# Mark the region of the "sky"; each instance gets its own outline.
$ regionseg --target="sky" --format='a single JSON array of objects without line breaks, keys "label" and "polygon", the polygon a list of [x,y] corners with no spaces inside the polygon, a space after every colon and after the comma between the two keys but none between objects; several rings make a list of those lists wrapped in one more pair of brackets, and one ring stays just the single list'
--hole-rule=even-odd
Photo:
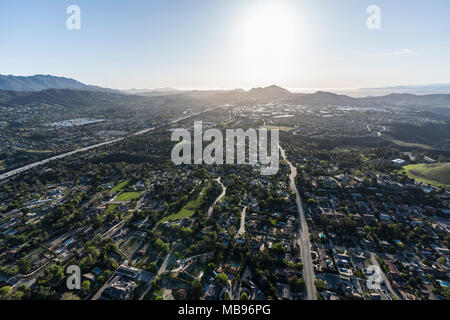
[{"label": "sky", "polygon": [[[295,91],[307,88],[343,89],[400,85],[439,83],[450,83],[450,1],[445,0],[263,0],[111,0],[0,0],[0,74],[26,75],[45,74],[74,78],[84,83],[119,89],[172,87],[183,89],[213,89],[248,88],[276,84]],[[81,11],[81,30],[69,30],[65,23],[70,16],[66,11],[70,5],[78,5]],[[380,7],[381,29],[369,29],[366,22],[370,15],[366,11],[371,4]]]}]

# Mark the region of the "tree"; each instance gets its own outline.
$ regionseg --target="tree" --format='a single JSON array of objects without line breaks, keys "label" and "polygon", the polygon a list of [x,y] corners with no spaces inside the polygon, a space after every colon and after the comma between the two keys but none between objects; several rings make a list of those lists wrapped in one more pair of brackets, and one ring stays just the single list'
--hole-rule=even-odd
[{"label": "tree", "polygon": [[11,286],[5,286],[1,288],[0,289],[0,300],[7,300],[11,297],[12,291],[12,290]]},{"label": "tree", "polygon": [[301,278],[297,278],[297,276],[293,276],[290,280],[289,283],[291,287],[294,292],[302,292],[304,289],[305,284],[303,279]]},{"label": "tree", "polygon": [[23,274],[27,274],[31,269],[32,266],[30,261],[22,259],[18,261],[17,264],[19,268],[19,272]]},{"label": "tree", "polygon": [[168,252],[169,250],[169,244],[165,243],[161,240],[160,239],[156,239],[154,244],[156,249],[160,252],[164,254]]},{"label": "tree", "polygon": [[286,249],[282,243],[276,243],[272,246],[271,250],[272,249],[275,253],[282,254],[286,251]]},{"label": "tree", "polygon": [[236,229],[237,229],[235,225],[233,225],[229,227],[228,231],[230,235],[230,236],[234,237],[234,235],[235,235],[237,231]]},{"label": "tree", "polygon": [[191,288],[189,292],[188,297],[191,300],[198,300],[202,297],[204,293],[204,289],[203,286],[200,281],[196,279],[192,283]]},{"label": "tree", "polygon": [[240,300],[248,300],[248,294],[245,292],[243,292],[240,297]]},{"label": "tree", "polygon": [[320,279],[315,279],[315,285],[318,291],[322,291],[325,290],[326,286],[325,281],[324,281]]},{"label": "tree", "polygon": [[303,269],[303,264],[302,262],[298,262],[295,264],[295,268],[300,271],[304,270]]},{"label": "tree", "polygon": [[81,288],[82,292],[86,294],[87,293],[89,292],[90,288],[90,281],[88,280],[86,280],[81,283]]},{"label": "tree", "polygon": [[147,271],[154,273],[158,272],[157,271],[157,266],[155,261],[152,262],[148,265],[146,269],[147,269]]},{"label": "tree", "polygon": [[224,286],[228,286],[228,278],[226,274],[224,273],[220,273],[215,276],[215,280],[216,280],[221,284]]},{"label": "tree", "polygon": [[49,272],[52,274],[52,278],[59,280],[63,279],[64,275],[64,271],[62,267],[58,265],[54,264],[49,268]]}]

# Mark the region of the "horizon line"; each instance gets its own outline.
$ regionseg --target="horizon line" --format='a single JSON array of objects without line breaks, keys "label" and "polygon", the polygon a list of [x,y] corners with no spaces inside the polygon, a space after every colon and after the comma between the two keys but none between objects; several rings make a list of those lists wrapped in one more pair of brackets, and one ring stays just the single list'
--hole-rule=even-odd
[{"label": "horizon line", "polygon": [[0,74],[0,76],[26,77],[41,76],[49,76],[70,79],[80,82],[85,85],[98,86],[106,89],[110,89],[122,91],[141,90],[157,91],[160,89],[171,89],[175,91],[220,91],[243,90],[248,91],[255,88],[266,88],[272,86],[277,86],[288,90],[293,93],[315,92],[320,91],[335,91],[339,92],[365,90],[394,89],[400,87],[409,87],[413,89],[416,87],[439,86],[446,85],[450,86],[450,80],[447,82],[424,83],[420,84],[415,83],[413,84],[406,84],[402,83],[370,86],[350,87],[339,87],[303,86],[298,87],[292,86],[285,86],[274,83],[270,85],[254,86],[236,86],[232,87],[226,86],[210,86],[212,87],[200,86],[195,87],[189,86],[160,85],[149,87],[139,87],[141,88],[131,87],[126,88],[122,87],[112,87],[96,83],[89,83],[89,81],[84,81],[76,77],[65,75],[58,75],[42,73],[38,73],[34,74],[24,75],[4,74]]}]

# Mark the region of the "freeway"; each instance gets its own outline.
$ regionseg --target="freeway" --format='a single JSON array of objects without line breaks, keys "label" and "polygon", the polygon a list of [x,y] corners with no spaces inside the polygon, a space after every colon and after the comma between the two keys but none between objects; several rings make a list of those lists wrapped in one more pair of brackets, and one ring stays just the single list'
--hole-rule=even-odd
[{"label": "freeway", "polygon": [[[0,181],[1,181],[21,173],[55,160],[61,159],[78,153],[88,151],[97,148],[115,143],[123,140],[126,138],[141,135],[146,133],[155,129],[155,127],[147,128],[126,136],[111,140],[89,146],[77,149],[69,152],[58,155],[36,162],[32,163],[16,169],[0,174]],[[201,114],[209,111],[214,110],[214,108],[210,108],[199,112],[188,115],[183,117],[169,122],[171,124],[175,124],[181,121]]]},{"label": "freeway", "polygon": [[7,172],[0,175],[0,181],[9,178],[18,174],[29,170],[38,166],[40,166],[49,162],[60,159],[82,152],[88,151],[97,148],[115,143],[123,140],[128,137],[139,135],[146,133],[155,129],[155,127],[142,130],[126,137],[122,137],[115,139],[96,144],[89,146],[81,148],[65,153],[54,156],[37,162],[32,163],[22,167]]},{"label": "freeway", "polygon": [[186,120],[194,116],[200,115],[200,114],[208,112],[213,110],[216,108],[209,108],[202,111],[196,113],[190,114],[174,120],[169,122],[171,124],[175,124],[181,121]]},{"label": "freeway", "polygon": [[314,271],[311,254],[311,246],[309,236],[309,232],[307,223],[303,207],[303,204],[296,186],[295,179],[297,175],[297,170],[287,159],[286,154],[284,149],[279,145],[280,152],[282,157],[289,165],[291,173],[289,177],[290,179],[290,186],[291,190],[295,193],[296,197],[296,201],[298,209],[298,218],[300,222],[298,245],[300,246],[303,266],[303,277],[306,285],[307,295],[307,300],[317,300],[316,291],[314,281]]}]

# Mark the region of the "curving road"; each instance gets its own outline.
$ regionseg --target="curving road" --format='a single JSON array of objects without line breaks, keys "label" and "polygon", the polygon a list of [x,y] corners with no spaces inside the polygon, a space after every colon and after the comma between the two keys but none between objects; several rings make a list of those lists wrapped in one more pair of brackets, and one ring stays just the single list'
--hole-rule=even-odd
[{"label": "curving road", "polygon": [[305,282],[307,293],[307,300],[317,300],[316,291],[314,281],[314,271],[311,254],[311,246],[309,238],[309,232],[302,201],[295,183],[295,179],[297,175],[297,171],[295,167],[287,159],[286,154],[284,149],[279,145],[280,152],[282,157],[289,165],[291,173],[289,177],[290,179],[290,186],[291,190],[295,193],[296,197],[296,201],[298,209],[298,219],[300,222],[299,234],[298,239],[298,244],[301,249],[301,254],[303,266],[303,278]]},{"label": "curving road", "polygon": [[241,212],[241,217],[240,228],[237,234],[238,235],[240,236],[245,233],[245,225],[246,211],[248,207],[249,206],[245,206]]},{"label": "curving road", "polygon": [[207,212],[207,217],[210,218],[213,212],[214,208],[215,205],[225,196],[227,188],[225,187],[221,181],[221,179],[220,177],[214,180],[220,184],[222,188],[222,192],[213,203],[209,208]]}]

